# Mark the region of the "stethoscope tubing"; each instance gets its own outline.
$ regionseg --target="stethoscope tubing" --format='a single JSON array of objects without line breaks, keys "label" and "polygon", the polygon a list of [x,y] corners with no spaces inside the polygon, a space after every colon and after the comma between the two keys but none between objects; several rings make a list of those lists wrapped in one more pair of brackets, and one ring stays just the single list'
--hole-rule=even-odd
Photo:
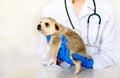
[{"label": "stethoscope tubing", "polygon": [[[89,46],[93,46],[92,45],[89,40],[89,28],[90,18],[94,16],[97,16],[99,20],[98,24],[99,24],[97,31],[97,34],[95,40],[93,44],[95,44],[97,42],[99,34],[100,27],[101,23],[101,19],[100,15],[96,13],[96,5],[95,0],[93,0],[94,10],[94,12],[88,16],[87,23],[87,41]],[[75,28],[70,17],[67,6],[66,0],[64,0],[66,12],[71,25],[74,30]]]},{"label": "stethoscope tubing", "polygon": [[101,19],[100,15],[96,13],[93,13],[89,15],[87,22],[89,25],[90,21],[90,18],[93,16],[97,16],[99,20],[99,26],[101,23]]},{"label": "stethoscope tubing", "polygon": [[73,29],[75,29],[71,19],[68,11],[67,6],[66,0],[64,0],[66,12],[71,25]]}]

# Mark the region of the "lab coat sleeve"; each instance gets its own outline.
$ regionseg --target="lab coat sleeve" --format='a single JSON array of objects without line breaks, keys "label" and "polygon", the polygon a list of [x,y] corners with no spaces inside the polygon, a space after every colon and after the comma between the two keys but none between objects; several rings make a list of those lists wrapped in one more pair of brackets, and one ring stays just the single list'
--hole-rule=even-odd
[{"label": "lab coat sleeve", "polygon": [[107,12],[108,12],[108,21],[106,23],[105,29],[103,33],[102,38],[100,45],[101,45],[99,50],[98,54],[97,54],[93,56],[94,62],[93,69],[97,69],[106,67],[112,65],[116,64],[118,61],[117,61],[119,56],[118,55],[118,44],[117,31],[115,21],[114,14],[112,8],[110,7]]},{"label": "lab coat sleeve", "polygon": [[[39,37],[39,41],[37,50],[37,54],[39,55],[40,59],[44,53],[45,49],[45,46],[47,43],[46,37],[42,34],[40,33]],[[41,18],[42,18],[46,16],[46,10],[44,8],[41,16]]]}]

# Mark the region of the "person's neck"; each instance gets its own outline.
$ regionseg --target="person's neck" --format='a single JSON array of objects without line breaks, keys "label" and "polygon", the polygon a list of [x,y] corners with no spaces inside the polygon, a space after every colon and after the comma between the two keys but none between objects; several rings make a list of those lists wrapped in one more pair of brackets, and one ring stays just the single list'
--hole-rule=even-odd
[{"label": "person's neck", "polygon": [[74,4],[77,4],[84,3],[85,0],[72,0],[73,5]]},{"label": "person's neck", "polygon": [[82,7],[85,1],[86,0],[72,0],[72,3],[74,7],[77,14],[78,15],[79,15]]}]

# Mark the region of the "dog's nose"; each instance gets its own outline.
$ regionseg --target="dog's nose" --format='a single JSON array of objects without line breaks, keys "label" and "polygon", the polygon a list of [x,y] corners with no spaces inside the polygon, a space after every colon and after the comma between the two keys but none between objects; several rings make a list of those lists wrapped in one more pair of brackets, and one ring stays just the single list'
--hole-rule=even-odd
[{"label": "dog's nose", "polygon": [[41,26],[42,25],[38,24],[37,29],[40,30],[41,30]]}]

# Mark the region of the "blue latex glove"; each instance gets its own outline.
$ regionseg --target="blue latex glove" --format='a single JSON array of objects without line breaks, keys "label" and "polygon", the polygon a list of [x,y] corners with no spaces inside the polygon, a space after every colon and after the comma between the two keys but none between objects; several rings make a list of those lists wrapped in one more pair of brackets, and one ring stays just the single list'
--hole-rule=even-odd
[{"label": "blue latex glove", "polygon": [[74,65],[74,64],[70,58],[69,55],[70,57],[70,51],[67,47],[67,40],[68,42],[67,37],[66,39],[63,35],[62,37],[62,41],[60,49],[59,49],[57,58],[61,60],[61,61],[65,61],[70,64],[73,65]]},{"label": "blue latex glove", "polygon": [[73,55],[72,53],[72,57],[77,60],[80,60],[81,62],[81,66],[88,68],[92,68],[94,63],[94,60],[92,59],[88,59],[88,58],[83,56],[79,54],[74,53]]}]

